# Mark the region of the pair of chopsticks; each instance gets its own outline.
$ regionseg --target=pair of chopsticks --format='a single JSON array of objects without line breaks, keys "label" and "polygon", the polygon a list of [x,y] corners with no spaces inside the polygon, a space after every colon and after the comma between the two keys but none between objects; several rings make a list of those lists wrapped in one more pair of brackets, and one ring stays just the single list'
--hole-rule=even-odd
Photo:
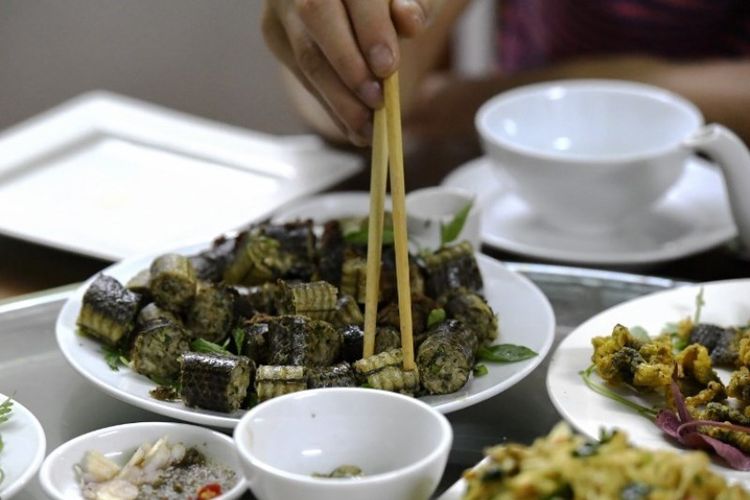
[{"label": "pair of chopsticks", "polygon": [[384,79],[384,97],[385,105],[374,113],[369,218],[366,275],[365,319],[363,357],[368,357],[374,354],[374,348],[379,288],[384,218],[384,205],[389,162],[390,168],[393,223],[401,340],[403,355],[403,367],[405,371],[415,370],[412,330],[411,295],[406,217],[402,135],[398,72]]}]

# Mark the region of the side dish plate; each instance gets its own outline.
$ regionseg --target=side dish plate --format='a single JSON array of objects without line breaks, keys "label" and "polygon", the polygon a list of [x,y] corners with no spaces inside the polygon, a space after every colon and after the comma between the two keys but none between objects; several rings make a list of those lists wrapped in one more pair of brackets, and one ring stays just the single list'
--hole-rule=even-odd
[{"label": "side dish plate", "polygon": [[[44,431],[38,420],[26,407],[14,399],[10,418],[0,425],[0,434],[4,445],[0,455],[0,467],[4,472],[5,476],[0,485],[0,498],[7,500],[15,495],[34,477],[44,458],[46,450],[46,439]],[[0,394],[0,403],[6,400],[8,396]]]},{"label": "side dish plate", "polygon": [[[568,335],[552,355],[546,381],[550,398],[560,414],[579,431],[593,438],[598,438],[600,429],[618,428],[626,430],[632,444],[649,448],[674,449],[674,445],[653,422],[616,402],[590,390],[586,387],[579,373],[590,365],[593,351],[591,340],[595,336],[609,336],[617,322],[627,327],[642,326],[651,335],[659,334],[666,323],[678,321],[693,314],[697,292],[703,286],[705,303],[701,313],[701,321],[725,326],[746,324],[750,318],[750,279],[743,279],[708,283],[660,292],[633,300],[613,307],[591,318]],[[715,470],[731,480],[743,482],[747,488],[750,484],[750,473],[733,470],[723,465],[716,465]]]},{"label": "side dish plate", "polygon": [[[478,378],[472,378],[464,388],[449,395],[423,397],[424,401],[444,413],[455,411],[487,399],[509,388],[527,376],[544,358],[550,349],[554,336],[555,321],[552,309],[547,299],[535,285],[526,278],[505,268],[501,263],[486,256],[478,255],[478,261],[485,283],[484,293],[494,311],[498,314],[500,328],[499,343],[522,344],[537,352],[538,356],[518,363],[502,364],[486,363],[488,374]],[[62,309],[56,323],[56,336],[58,345],[67,361],[84,377],[109,394],[123,401],[156,413],[185,421],[218,427],[233,428],[244,412],[225,414],[187,407],[179,402],[158,401],[148,394],[156,385],[145,377],[125,368],[115,371],[111,370],[104,360],[100,343],[77,333],[76,323],[82,297],[93,278],[81,286],[68,300]],[[158,253],[124,260],[105,269],[104,273],[124,282],[151,263]],[[205,248],[206,244],[179,249],[179,253],[192,254]]]}]

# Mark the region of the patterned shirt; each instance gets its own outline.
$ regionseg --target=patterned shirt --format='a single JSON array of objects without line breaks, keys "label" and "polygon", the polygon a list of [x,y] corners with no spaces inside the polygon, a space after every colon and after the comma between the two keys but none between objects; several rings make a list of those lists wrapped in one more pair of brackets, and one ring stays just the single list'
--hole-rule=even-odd
[{"label": "patterned shirt", "polygon": [[646,54],[684,60],[717,57],[737,58],[750,55],[750,0],[501,0],[499,11],[499,47],[501,68],[508,72],[521,71],[580,56],[603,54]]}]

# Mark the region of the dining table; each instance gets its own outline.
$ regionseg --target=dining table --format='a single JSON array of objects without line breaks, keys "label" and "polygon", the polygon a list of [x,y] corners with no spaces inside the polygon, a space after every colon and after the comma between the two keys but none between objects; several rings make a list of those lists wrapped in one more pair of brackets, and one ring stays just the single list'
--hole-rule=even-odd
[{"label": "dining table", "polygon": [[[0,234],[0,393],[11,393],[38,417],[47,435],[47,453],[71,438],[96,429],[127,422],[170,419],[126,404],[94,388],[71,368],[57,347],[55,339],[55,320],[63,304],[79,283],[112,264],[108,261],[77,254]],[[523,274],[539,287],[549,300],[556,316],[555,346],[569,333],[588,318],[616,304],[647,294],[691,283],[750,277],[750,259],[731,241],[709,250],[672,261],[633,266],[588,266],[584,263],[573,265],[552,261],[541,261],[487,246],[481,247],[483,253],[502,262],[511,270]],[[454,440],[448,463],[436,497],[460,479],[462,472],[482,459],[483,449],[494,444],[512,441],[528,443],[545,434],[561,419],[549,399],[545,385],[549,356],[533,372],[511,388],[487,400],[447,415],[453,427]],[[439,184],[453,169],[482,154],[478,141],[471,137],[445,141],[427,138],[405,141],[405,174],[407,191]],[[359,173],[333,187],[330,191],[366,191],[369,187],[369,168],[363,168]],[[22,500],[47,498],[35,478],[17,497]],[[369,162],[369,149],[345,148],[360,156],[366,166]]]}]

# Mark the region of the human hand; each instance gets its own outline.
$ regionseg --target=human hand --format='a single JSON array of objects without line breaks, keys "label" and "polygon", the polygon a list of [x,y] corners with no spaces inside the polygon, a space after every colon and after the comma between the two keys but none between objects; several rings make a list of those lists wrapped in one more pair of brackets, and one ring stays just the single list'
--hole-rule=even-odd
[{"label": "human hand", "polygon": [[372,130],[372,110],[382,106],[383,96],[380,80],[392,74],[399,67],[398,37],[415,37],[425,28],[437,0],[267,0],[262,25],[266,42],[272,51],[295,75],[308,91],[314,95],[351,142],[357,145],[364,145],[370,142]]}]

